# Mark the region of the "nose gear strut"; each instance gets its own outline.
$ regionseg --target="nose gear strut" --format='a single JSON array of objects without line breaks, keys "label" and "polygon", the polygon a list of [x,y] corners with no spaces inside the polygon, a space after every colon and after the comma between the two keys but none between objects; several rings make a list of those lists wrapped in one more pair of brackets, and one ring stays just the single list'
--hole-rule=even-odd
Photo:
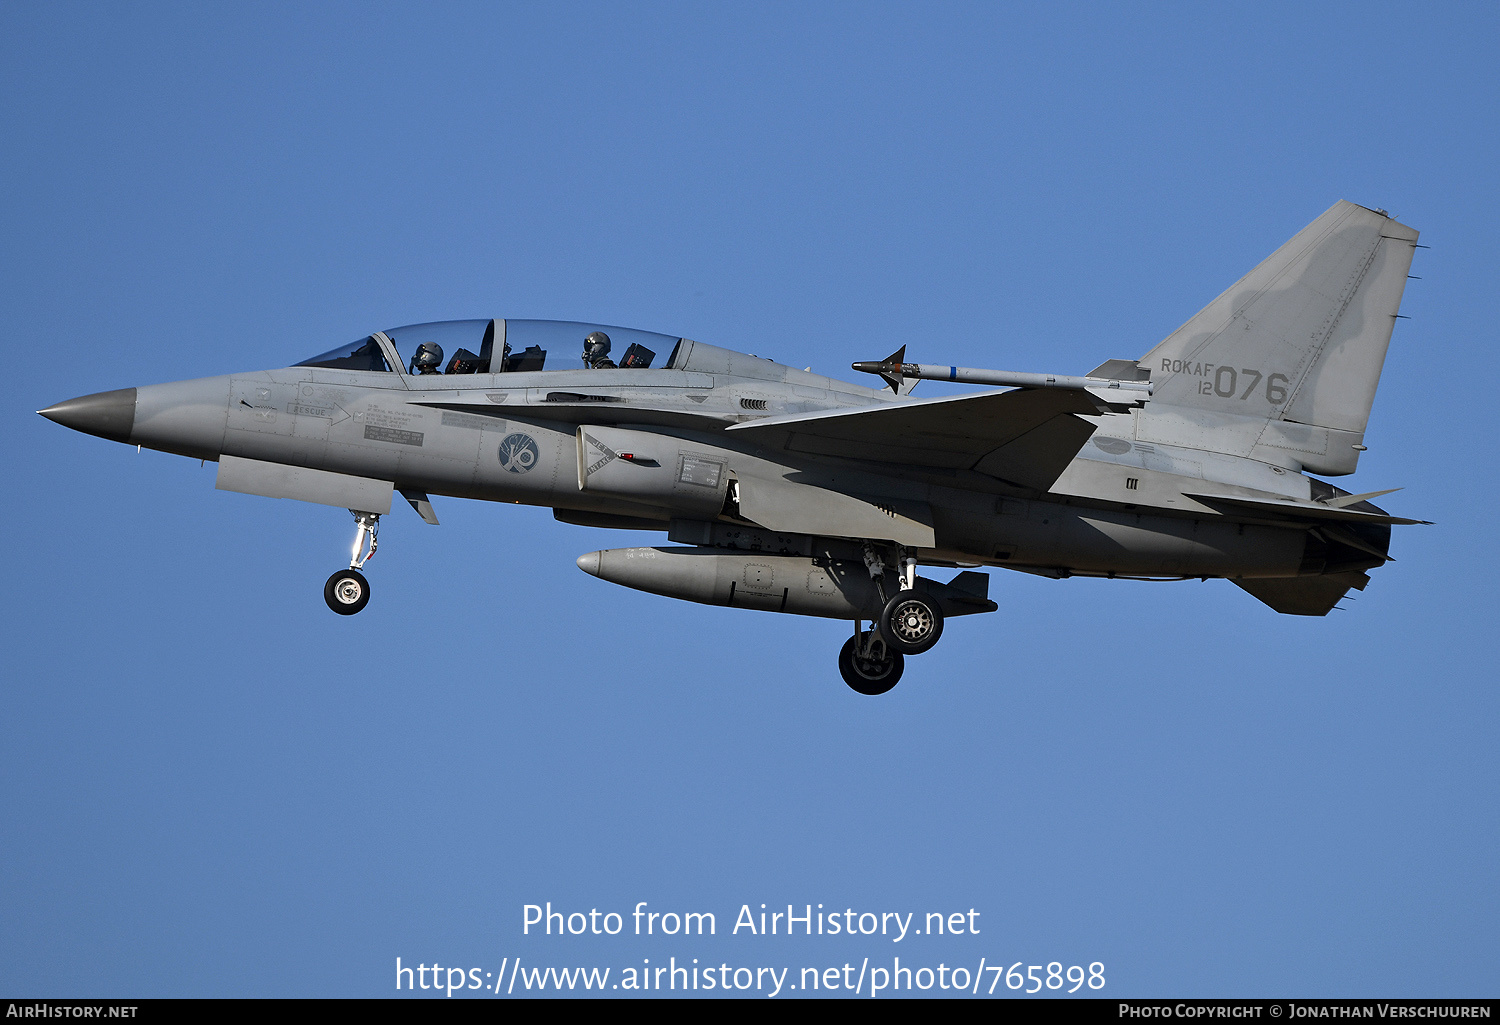
[{"label": "nose gear strut", "polygon": [[[356,539],[353,547],[350,566],[351,571],[362,569],[366,561],[374,556],[377,548],[377,536],[380,518],[380,514],[349,510],[358,523]],[[362,555],[365,545],[365,540],[368,535],[369,551]]]},{"label": "nose gear strut", "polygon": [[375,553],[378,546],[377,538],[380,515],[350,509],[358,525],[349,568],[334,573],[325,584],[325,601],[331,610],[342,615],[355,615],[367,605],[370,597],[370,585],[360,570]]}]

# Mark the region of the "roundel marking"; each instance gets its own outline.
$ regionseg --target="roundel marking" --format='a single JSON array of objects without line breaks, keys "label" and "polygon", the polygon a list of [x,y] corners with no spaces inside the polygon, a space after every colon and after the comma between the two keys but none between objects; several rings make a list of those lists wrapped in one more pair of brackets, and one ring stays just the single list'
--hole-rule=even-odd
[{"label": "roundel marking", "polygon": [[500,443],[498,453],[501,466],[506,470],[513,473],[525,473],[534,468],[539,458],[539,448],[534,439],[527,434],[513,433],[504,437]]}]

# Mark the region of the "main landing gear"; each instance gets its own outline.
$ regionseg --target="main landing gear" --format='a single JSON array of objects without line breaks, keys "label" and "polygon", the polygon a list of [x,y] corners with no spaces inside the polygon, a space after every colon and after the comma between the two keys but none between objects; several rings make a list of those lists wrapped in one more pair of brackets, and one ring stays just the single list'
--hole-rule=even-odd
[{"label": "main landing gear", "polygon": [[913,591],[903,591],[892,597],[884,606],[879,619],[880,628],[893,649],[901,654],[916,655],[930,650],[940,638],[944,625],[942,612],[937,603],[927,596]]},{"label": "main landing gear", "polygon": [[[370,597],[370,585],[360,570],[369,559],[375,555],[380,515],[350,510],[359,525],[349,568],[335,573],[326,582],[324,590],[325,601],[331,610],[342,615],[354,615],[366,607]],[[364,551],[368,537],[368,552]]]},{"label": "main landing gear", "polygon": [[904,656],[921,654],[931,649],[941,637],[944,623],[941,606],[928,595],[916,590],[916,559],[903,551],[894,563],[900,588],[894,596],[886,595],[885,578],[888,559],[876,545],[866,545],[864,559],[882,601],[882,608],[870,631],[864,631],[861,619],[855,621],[855,633],[841,649],[838,660],[840,672],[846,683],[858,693],[872,695],[885,693],[895,686],[904,671]]},{"label": "main landing gear", "polygon": [[904,656],[888,646],[878,630],[858,632],[846,641],[838,655],[838,664],[841,675],[848,686],[860,694],[869,695],[883,694],[894,687],[904,672]]}]

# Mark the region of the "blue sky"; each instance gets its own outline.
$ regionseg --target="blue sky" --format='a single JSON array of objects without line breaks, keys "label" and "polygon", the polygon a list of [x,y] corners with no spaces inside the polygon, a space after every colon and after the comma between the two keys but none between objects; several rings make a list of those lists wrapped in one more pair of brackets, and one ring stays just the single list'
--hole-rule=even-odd
[{"label": "blue sky", "polygon": [[[1493,323],[1498,15],[1487,5],[181,5],[0,5],[0,293],[9,318],[12,386],[4,417],[3,737],[0,760],[0,992],[18,995],[376,996],[393,993],[395,961],[496,970],[502,962],[623,968],[693,958],[736,966],[932,965],[1104,963],[1107,996],[1495,996],[1500,984],[1494,566]],[[1279,617],[1228,583],[1057,582],[995,571],[996,615],[958,621],[887,697],[859,699],[836,676],[839,624],[690,605],[617,588],[577,571],[577,555],[644,537],[556,524],[546,510],[438,500],[439,529],[397,508],[385,523],[369,609],[349,620],[328,613],[319,591],[353,539],[347,513],[214,491],[213,468],[64,431],[32,411],[92,391],[289,364],[380,327],[500,315],[594,321],[680,334],[838,376],[903,344],[921,361],[1081,374],[1107,358],[1139,356],[1340,197],[1386,209],[1423,233],[1362,459],[1350,491],[1405,486],[1383,504],[1437,525],[1402,530],[1368,590],[1324,620]],[[881,912],[979,911],[980,935],[890,939],[729,935],[741,904]],[[523,905],[715,912],[714,938],[522,936]]]}]

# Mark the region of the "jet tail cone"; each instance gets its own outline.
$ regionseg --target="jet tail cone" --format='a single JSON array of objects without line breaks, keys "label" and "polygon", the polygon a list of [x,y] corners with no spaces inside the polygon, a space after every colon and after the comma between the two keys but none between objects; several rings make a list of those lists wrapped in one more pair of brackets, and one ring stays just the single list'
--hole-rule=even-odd
[{"label": "jet tail cone", "polygon": [[81,432],[117,441],[128,442],[134,426],[137,395],[136,387],[82,396],[64,401],[37,412],[52,421]]}]

